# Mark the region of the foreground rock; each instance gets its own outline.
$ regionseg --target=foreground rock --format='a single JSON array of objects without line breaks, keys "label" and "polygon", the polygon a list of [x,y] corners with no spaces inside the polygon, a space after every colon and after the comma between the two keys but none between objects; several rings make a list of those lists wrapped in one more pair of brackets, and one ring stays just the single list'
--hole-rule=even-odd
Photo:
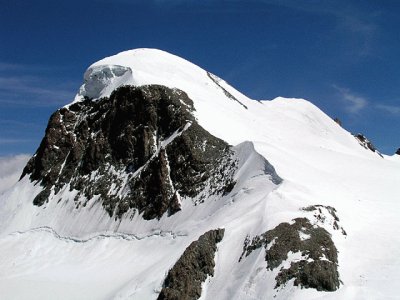
[{"label": "foreground rock", "polygon": [[217,250],[217,244],[223,239],[224,233],[224,229],[218,229],[216,230],[211,230],[200,236],[198,240],[191,243],[186,249],[180,258],[169,272],[163,284],[163,287],[158,298],[160,300],[166,299],[171,300],[183,300],[196,299],[200,298],[202,290],[201,285],[207,278],[207,276],[213,276],[215,264],[214,257]]},{"label": "foreground rock", "polygon": [[[251,239],[248,236],[245,241],[242,255],[240,261],[247,257],[254,251],[260,248],[265,248],[265,260],[267,263],[267,269],[271,271],[277,269],[279,270],[275,278],[276,282],[275,288],[285,285],[289,280],[294,279],[294,285],[306,288],[313,288],[319,291],[334,291],[338,289],[340,285],[340,280],[338,270],[338,263],[337,250],[328,231],[322,227],[315,224],[311,224],[310,220],[306,218],[296,218],[290,223],[282,223],[273,229]],[[327,211],[333,218],[333,226],[335,230],[340,230],[345,234],[344,230],[338,225],[338,219],[333,208],[329,207],[316,206],[312,206],[304,209],[306,211],[315,212],[317,218],[321,218],[322,208]]]}]

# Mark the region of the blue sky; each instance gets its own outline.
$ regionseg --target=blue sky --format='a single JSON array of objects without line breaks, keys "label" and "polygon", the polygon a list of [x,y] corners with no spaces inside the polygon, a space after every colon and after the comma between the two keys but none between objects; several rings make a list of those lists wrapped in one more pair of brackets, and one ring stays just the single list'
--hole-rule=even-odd
[{"label": "blue sky", "polygon": [[22,153],[34,153],[43,135],[50,114],[72,100],[82,81],[83,73],[90,64],[104,57],[129,49],[145,47],[162,49],[185,58],[223,78],[243,93],[255,99],[272,99],[278,96],[304,98],[311,101],[332,117],[340,117],[345,128],[354,133],[363,132],[383,153],[392,154],[400,145],[400,34],[400,2],[387,0],[381,1],[251,0],[198,1],[160,0],[136,1],[123,0],[53,1],[0,0],[0,156]]}]

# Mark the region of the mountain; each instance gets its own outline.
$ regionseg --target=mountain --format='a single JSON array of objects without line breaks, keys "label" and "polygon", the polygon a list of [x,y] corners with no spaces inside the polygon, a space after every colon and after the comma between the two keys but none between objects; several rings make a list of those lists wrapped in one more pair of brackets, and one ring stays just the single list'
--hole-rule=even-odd
[{"label": "mountain", "polygon": [[42,143],[23,169],[20,181],[0,196],[0,288],[4,299],[327,299],[379,299],[396,297],[400,278],[399,200],[400,160],[398,155],[381,155],[363,135],[352,135],[308,101],[300,99],[251,100],[215,75],[177,56],[156,49],[137,49],[120,53],[96,62],[85,71],[84,82],[73,101],[51,115]]}]

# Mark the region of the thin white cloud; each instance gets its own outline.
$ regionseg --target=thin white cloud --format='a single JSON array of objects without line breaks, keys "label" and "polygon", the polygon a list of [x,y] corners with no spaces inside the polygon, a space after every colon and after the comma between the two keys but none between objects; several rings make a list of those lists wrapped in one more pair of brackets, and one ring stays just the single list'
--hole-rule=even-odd
[{"label": "thin white cloud", "polygon": [[11,138],[0,138],[0,145],[4,145],[15,144],[26,143],[31,142],[34,140],[28,139]]},{"label": "thin white cloud", "polygon": [[41,70],[39,71],[47,70],[51,70],[49,69],[51,68],[37,65],[28,65],[13,63],[11,63],[0,61],[0,72],[14,72],[12,73],[19,72],[29,72]]},{"label": "thin white cloud", "polygon": [[376,25],[351,14],[345,14],[339,17],[342,19],[342,25],[346,27],[349,30],[355,33],[359,33],[364,35],[365,36],[369,36],[374,34],[377,29]]},{"label": "thin white cloud", "polygon": [[39,106],[59,106],[71,101],[76,91],[76,86],[72,89],[67,82],[56,81],[52,74],[66,68],[63,66],[51,66],[28,64],[23,64],[0,61],[0,104],[25,105],[38,107]]},{"label": "thin white cloud", "polygon": [[355,94],[349,89],[347,88],[340,87],[336,85],[332,85],[339,93],[341,96],[341,98],[345,104],[345,109],[350,113],[354,114],[358,113],[365,108],[368,104],[368,100],[365,98]]},{"label": "thin white cloud", "polygon": [[285,7],[293,10],[302,11],[311,14],[330,17],[334,18],[336,22],[338,31],[348,34],[351,34],[358,43],[357,51],[360,56],[370,55],[373,42],[375,37],[379,31],[379,27],[375,21],[380,12],[363,10],[361,6],[357,6],[353,3],[333,0],[318,1],[312,0],[307,1],[289,0],[257,0],[270,5]]},{"label": "thin white cloud", "polygon": [[17,64],[13,64],[2,62],[0,62],[0,72],[9,71],[17,71],[25,69],[22,65]]},{"label": "thin white cloud", "polygon": [[0,103],[9,103],[25,105],[43,106],[50,105],[61,105],[72,99],[74,95],[74,92],[61,89],[59,87],[49,88],[45,88],[39,87],[44,84],[40,78],[29,76],[14,77],[0,76]]},{"label": "thin white cloud", "polygon": [[387,105],[379,104],[375,106],[377,107],[377,108],[393,115],[400,116],[400,106]]},{"label": "thin white cloud", "polygon": [[21,155],[2,157],[0,157],[0,194],[1,194],[14,185],[18,180],[22,173],[23,169],[30,157],[30,155],[22,154]]},{"label": "thin white cloud", "polygon": [[14,127],[25,127],[38,129],[42,126],[38,124],[33,122],[28,122],[24,120],[22,121],[15,120],[3,119],[4,120],[0,120],[0,126],[3,127],[9,126]]},{"label": "thin white cloud", "polygon": [[67,69],[70,67],[66,66],[50,66],[35,64],[26,64],[12,63],[1,61],[0,62],[0,72],[5,73],[5,72],[12,73],[17,73],[26,72],[30,73],[35,72],[41,71],[39,72],[48,71],[53,71],[58,70],[56,71]]}]

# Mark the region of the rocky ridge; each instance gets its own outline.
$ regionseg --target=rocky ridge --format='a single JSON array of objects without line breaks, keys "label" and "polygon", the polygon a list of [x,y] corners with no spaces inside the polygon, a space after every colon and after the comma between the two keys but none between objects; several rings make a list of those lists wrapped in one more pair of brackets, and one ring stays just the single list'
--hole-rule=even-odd
[{"label": "rocky ridge", "polygon": [[202,283],[206,280],[208,276],[213,276],[215,264],[214,257],[217,250],[217,244],[223,239],[224,233],[224,229],[218,229],[214,230],[210,230],[199,237],[199,239],[191,243],[186,249],[182,255],[168,273],[164,281],[162,289],[157,299],[160,300],[187,300],[200,298],[202,290]]},{"label": "rocky ridge", "polygon": [[380,157],[384,157],[382,155],[376,148],[369,139],[362,134],[358,133],[360,134],[354,134],[354,136],[361,146],[367,150],[369,150],[373,152],[378,154]]},{"label": "rocky ridge", "polygon": [[77,209],[99,200],[109,215],[118,218],[130,211],[132,217],[137,210],[146,219],[160,218],[164,213],[171,215],[180,210],[180,201],[186,197],[191,198],[195,204],[203,202],[209,195],[226,193],[234,186],[233,177],[236,167],[231,147],[223,141],[214,137],[198,125],[192,114],[194,109],[192,100],[182,91],[154,85],[139,87],[125,86],[118,89],[110,96],[96,101],[87,100],[70,105],[55,112],[51,117],[44,137],[36,153],[28,163],[21,176],[29,176],[32,181],[38,182],[45,188],[32,200],[35,205],[41,206],[50,201],[63,201],[58,195],[59,190],[68,189],[75,192],[74,202]]}]

